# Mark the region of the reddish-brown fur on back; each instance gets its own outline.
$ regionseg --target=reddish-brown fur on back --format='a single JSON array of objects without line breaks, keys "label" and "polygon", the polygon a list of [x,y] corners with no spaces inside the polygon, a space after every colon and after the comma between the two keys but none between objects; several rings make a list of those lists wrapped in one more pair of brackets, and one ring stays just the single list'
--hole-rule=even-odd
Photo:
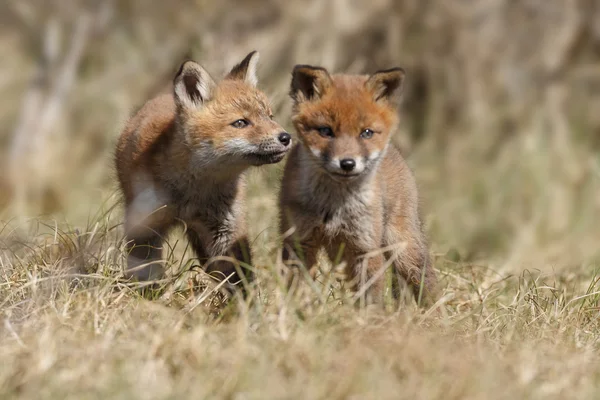
[{"label": "reddish-brown fur on back", "polygon": [[151,149],[157,145],[160,138],[168,138],[174,135],[175,121],[175,105],[172,95],[165,94],[149,101],[128,121],[117,143],[116,158],[117,171],[126,203],[130,203],[133,197],[132,182],[133,171],[140,169],[152,169],[154,155]]},{"label": "reddish-brown fur on back", "polygon": [[390,136],[398,124],[397,103],[405,73],[400,69],[382,71],[369,76],[347,75],[329,75],[327,71],[319,67],[297,66],[293,73],[291,95],[294,100],[293,120],[301,142],[292,150],[286,165],[280,197],[281,233],[287,235],[284,240],[284,258],[289,267],[301,261],[313,276],[316,272],[316,259],[318,250],[323,248],[332,260],[336,260],[342,247],[348,276],[371,301],[381,301],[384,290],[384,267],[386,259],[390,259],[397,276],[403,278],[413,289],[418,298],[422,287],[426,301],[433,298],[436,282],[419,216],[417,188],[413,175],[399,152],[390,142]]},{"label": "reddish-brown fur on back", "polygon": [[[163,274],[161,249],[164,237],[179,220],[184,222],[188,240],[201,263],[215,256],[230,255],[240,261],[250,262],[245,220],[245,185],[243,172],[251,166],[279,162],[289,150],[291,137],[273,120],[268,100],[264,94],[256,88],[255,72],[258,55],[253,51],[220,82],[216,83],[201,66],[191,61],[183,63],[174,81],[173,93],[159,96],[147,102],[128,122],[118,142],[116,154],[116,167],[126,206],[125,226],[128,240],[128,274],[142,280],[159,278]],[[208,264],[207,271],[219,273],[219,278],[228,277],[233,284],[243,278],[232,262],[219,261]]]}]

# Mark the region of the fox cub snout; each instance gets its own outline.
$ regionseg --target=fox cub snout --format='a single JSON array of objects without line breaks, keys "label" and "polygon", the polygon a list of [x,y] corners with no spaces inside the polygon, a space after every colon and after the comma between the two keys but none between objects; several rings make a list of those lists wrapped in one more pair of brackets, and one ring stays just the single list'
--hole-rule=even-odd
[{"label": "fox cub snout", "polygon": [[396,277],[392,293],[397,296],[402,279],[412,287],[416,296],[430,298],[434,290],[436,279],[431,265],[426,241],[419,218],[417,188],[413,175],[399,152],[390,142],[390,137],[398,123],[398,104],[405,74],[401,68],[380,71],[370,76],[356,75],[332,75],[324,68],[298,64],[292,73],[291,94],[293,101],[293,122],[301,142],[292,150],[286,165],[280,196],[281,233],[289,235],[284,239],[284,261],[290,268],[302,262],[313,277],[316,272],[317,252],[323,247],[332,260],[337,259],[342,249],[342,259],[346,264],[346,274],[354,285],[372,301],[381,301],[385,290],[385,266],[391,264]]},{"label": "fox cub snout", "polygon": [[160,96],[146,103],[128,122],[118,141],[116,156],[116,167],[125,202],[125,224],[128,256],[127,274],[141,280],[160,278],[163,274],[162,246],[165,237],[174,226],[183,221],[186,236],[200,263],[205,265],[206,271],[235,284],[245,277],[251,279],[251,273],[240,274],[240,264],[219,259],[206,262],[217,256],[230,256],[237,260],[250,264],[250,251],[248,243],[245,218],[245,183],[244,172],[248,167],[280,162],[291,147],[291,137],[273,118],[268,99],[257,87],[256,69],[259,53],[252,52],[217,83],[202,66],[192,61],[184,62],[173,80],[173,93]]}]

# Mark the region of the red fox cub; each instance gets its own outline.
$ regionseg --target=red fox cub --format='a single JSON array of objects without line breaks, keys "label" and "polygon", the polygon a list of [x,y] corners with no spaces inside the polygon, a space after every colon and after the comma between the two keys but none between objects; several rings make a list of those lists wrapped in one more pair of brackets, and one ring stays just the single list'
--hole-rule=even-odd
[{"label": "red fox cub", "polygon": [[[273,118],[268,98],[256,88],[256,67],[259,56],[257,52],[252,52],[229,72],[219,83],[215,82],[203,67],[191,60],[183,63],[174,79],[172,94],[165,94],[149,101],[130,119],[120,137],[116,152],[116,167],[125,202],[125,227],[128,244],[127,275],[142,280],[158,279],[163,275],[162,248],[164,237],[177,222],[183,222],[190,245],[201,262],[216,256],[231,256],[249,264],[250,258],[245,219],[245,184],[243,172],[250,167],[280,162],[291,146],[291,137]],[[244,278],[229,257],[205,265],[206,271],[230,278],[229,283],[235,284]],[[250,273],[245,272],[245,279],[251,279]]]},{"label": "red fox cub", "polygon": [[[323,68],[298,64],[292,72],[291,95],[294,103],[292,120],[299,137],[299,142],[290,153],[285,169],[280,196],[281,233],[285,235],[283,257],[288,268],[301,261],[313,278],[315,274],[317,253],[322,246],[332,261],[339,257],[346,263],[346,274],[364,299],[370,302],[382,302],[385,289],[385,267],[392,264],[395,278],[401,277],[411,286],[417,298],[431,299],[436,283],[436,277],[430,263],[427,245],[419,217],[417,189],[413,174],[396,148],[390,144],[390,136],[398,124],[398,105],[405,73],[399,68],[380,71],[370,76],[350,75],[331,75]],[[399,286],[395,285],[394,295],[399,296]]]}]

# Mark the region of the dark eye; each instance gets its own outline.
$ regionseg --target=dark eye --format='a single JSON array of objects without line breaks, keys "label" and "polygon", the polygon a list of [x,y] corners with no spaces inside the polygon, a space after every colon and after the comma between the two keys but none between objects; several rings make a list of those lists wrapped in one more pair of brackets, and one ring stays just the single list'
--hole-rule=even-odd
[{"label": "dark eye", "polygon": [[364,139],[368,139],[372,138],[373,134],[374,134],[373,130],[369,129],[366,129],[361,132],[360,137]]},{"label": "dark eye", "polygon": [[330,127],[324,126],[326,127],[320,127],[316,128],[320,135],[324,137],[330,138],[334,137],[334,135],[333,131]]},{"label": "dark eye", "polygon": [[235,121],[230,125],[236,128],[244,128],[251,124],[245,119],[239,119]]}]

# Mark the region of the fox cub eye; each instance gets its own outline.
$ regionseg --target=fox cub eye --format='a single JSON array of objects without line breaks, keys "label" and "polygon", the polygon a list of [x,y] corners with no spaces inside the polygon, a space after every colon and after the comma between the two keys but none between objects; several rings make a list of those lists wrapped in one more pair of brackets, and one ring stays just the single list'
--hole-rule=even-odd
[{"label": "fox cub eye", "polygon": [[235,121],[230,125],[236,128],[243,128],[247,127],[250,123],[245,119],[239,119]]},{"label": "fox cub eye", "polygon": [[318,127],[317,130],[322,137],[332,138],[334,135],[333,131],[330,127],[326,127],[326,126],[324,127]]},{"label": "fox cub eye", "polygon": [[374,134],[373,130],[369,129],[366,129],[361,132],[360,137],[364,139],[368,139],[372,138],[373,134]]}]

